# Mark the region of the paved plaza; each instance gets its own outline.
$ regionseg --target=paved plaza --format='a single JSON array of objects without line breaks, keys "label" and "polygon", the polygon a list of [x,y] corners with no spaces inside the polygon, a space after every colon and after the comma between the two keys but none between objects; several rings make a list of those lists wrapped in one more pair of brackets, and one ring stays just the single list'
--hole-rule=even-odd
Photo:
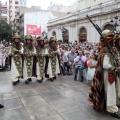
[{"label": "paved plaza", "polygon": [[1,103],[4,104],[5,108],[4,109],[0,109],[0,120],[116,120],[118,119],[112,117],[108,114],[103,113],[93,110],[91,104],[87,101],[89,89],[90,84],[87,84],[85,80],[83,83],[81,83],[73,80],[73,76],[59,76],[54,82],[48,81],[43,82],[45,83],[37,83],[35,78],[33,78],[33,81],[28,85],[25,84],[23,79],[18,85],[14,86],[12,85],[10,75],[10,71],[0,71],[0,89]]}]

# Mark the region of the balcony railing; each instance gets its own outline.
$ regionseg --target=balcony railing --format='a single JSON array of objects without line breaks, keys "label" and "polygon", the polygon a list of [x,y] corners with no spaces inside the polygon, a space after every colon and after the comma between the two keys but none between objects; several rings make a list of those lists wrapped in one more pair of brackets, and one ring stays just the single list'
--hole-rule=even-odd
[{"label": "balcony railing", "polygon": [[2,12],[1,16],[7,17],[7,14],[3,14]]}]

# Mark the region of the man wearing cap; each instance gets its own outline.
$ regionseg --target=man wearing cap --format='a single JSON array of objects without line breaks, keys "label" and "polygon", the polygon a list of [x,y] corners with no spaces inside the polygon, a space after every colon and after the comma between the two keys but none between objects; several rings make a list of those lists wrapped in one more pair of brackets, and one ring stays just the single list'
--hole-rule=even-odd
[{"label": "man wearing cap", "polygon": [[36,70],[33,70],[33,63],[37,62],[35,60],[34,62],[34,57],[36,54],[36,50],[32,42],[33,42],[33,39],[31,35],[27,35],[25,36],[24,51],[24,63],[23,74],[25,81],[26,85],[27,84],[32,80],[31,77],[33,76],[33,72]]},{"label": "man wearing cap", "polygon": [[[93,108],[97,110],[103,111],[107,111],[107,112],[111,113],[111,115],[119,119],[120,119],[120,113],[118,113],[118,108],[120,108],[120,77],[118,76],[120,73],[120,63],[118,66],[116,63],[115,56],[112,55],[114,54],[119,59],[117,55],[117,49],[113,49],[117,47],[113,46],[115,45],[114,41],[115,37],[115,33],[114,33],[109,30],[104,30],[102,33],[102,34],[105,39],[101,38],[101,45],[102,47],[99,53],[98,60],[98,64],[96,68],[95,74],[93,80],[93,84],[92,82],[91,87],[88,100],[93,104]],[[108,41],[109,44],[111,48],[108,47],[107,43]],[[110,49],[112,50],[113,54],[111,53]],[[107,40],[107,42],[105,41]]]},{"label": "man wearing cap", "polygon": [[15,85],[19,82],[19,78],[22,78],[23,74],[23,66],[22,68],[23,64],[23,56],[22,58],[23,51],[23,47],[21,43],[21,39],[19,35],[16,33],[13,39],[13,43],[11,47],[10,53],[8,53],[12,56],[11,59],[11,66],[12,64],[11,69],[11,73],[13,84],[14,85]]},{"label": "man wearing cap", "polygon": [[56,80],[56,75],[60,73],[60,69],[58,57],[59,53],[60,52],[58,47],[56,43],[56,39],[53,35],[49,40],[48,55],[49,53],[49,61],[48,65],[47,74],[48,74],[51,81],[53,81],[54,77]]},{"label": "man wearing cap", "polygon": [[43,81],[44,75],[45,62],[45,58],[46,50],[44,42],[44,37],[43,36],[39,36],[38,38],[37,36],[37,44],[36,48],[37,56],[37,62],[38,60],[37,65],[37,71],[36,71],[38,83],[39,81],[41,83]]}]

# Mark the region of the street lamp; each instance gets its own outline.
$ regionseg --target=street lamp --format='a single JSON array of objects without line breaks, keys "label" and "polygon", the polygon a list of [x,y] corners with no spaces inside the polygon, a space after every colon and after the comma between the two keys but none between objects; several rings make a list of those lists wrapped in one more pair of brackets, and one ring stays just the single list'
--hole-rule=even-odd
[{"label": "street lamp", "polygon": [[110,24],[113,25],[113,30],[115,30],[116,31],[118,26],[120,26],[120,20],[117,15],[114,19],[111,19]]},{"label": "street lamp", "polygon": [[45,38],[47,38],[47,34],[45,30],[42,32],[42,36]]},{"label": "street lamp", "polygon": [[64,36],[67,31],[63,26],[61,30],[62,32],[62,36],[64,39]]}]

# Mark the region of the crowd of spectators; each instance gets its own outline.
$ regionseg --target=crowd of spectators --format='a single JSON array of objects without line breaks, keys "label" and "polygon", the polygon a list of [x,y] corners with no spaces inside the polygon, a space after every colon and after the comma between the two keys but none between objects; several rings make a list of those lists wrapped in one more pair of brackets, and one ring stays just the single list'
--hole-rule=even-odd
[{"label": "crowd of spectators", "polygon": [[61,71],[63,75],[69,75],[73,74],[74,76],[74,80],[77,81],[77,80],[81,82],[83,82],[83,80],[87,80],[87,82],[93,79],[94,74],[96,65],[97,65],[97,62],[98,52],[100,48],[100,45],[98,44],[85,42],[81,43],[79,43],[76,41],[73,43],[64,43],[58,42],[60,50],[60,57]]},{"label": "crowd of spectators", "polygon": [[7,64],[6,60],[8,59],[6,59],[8,56],[10,43],[4,40],[3,40],[1,41],[0,42],[0,69],[3,68],[5,68]]}]

